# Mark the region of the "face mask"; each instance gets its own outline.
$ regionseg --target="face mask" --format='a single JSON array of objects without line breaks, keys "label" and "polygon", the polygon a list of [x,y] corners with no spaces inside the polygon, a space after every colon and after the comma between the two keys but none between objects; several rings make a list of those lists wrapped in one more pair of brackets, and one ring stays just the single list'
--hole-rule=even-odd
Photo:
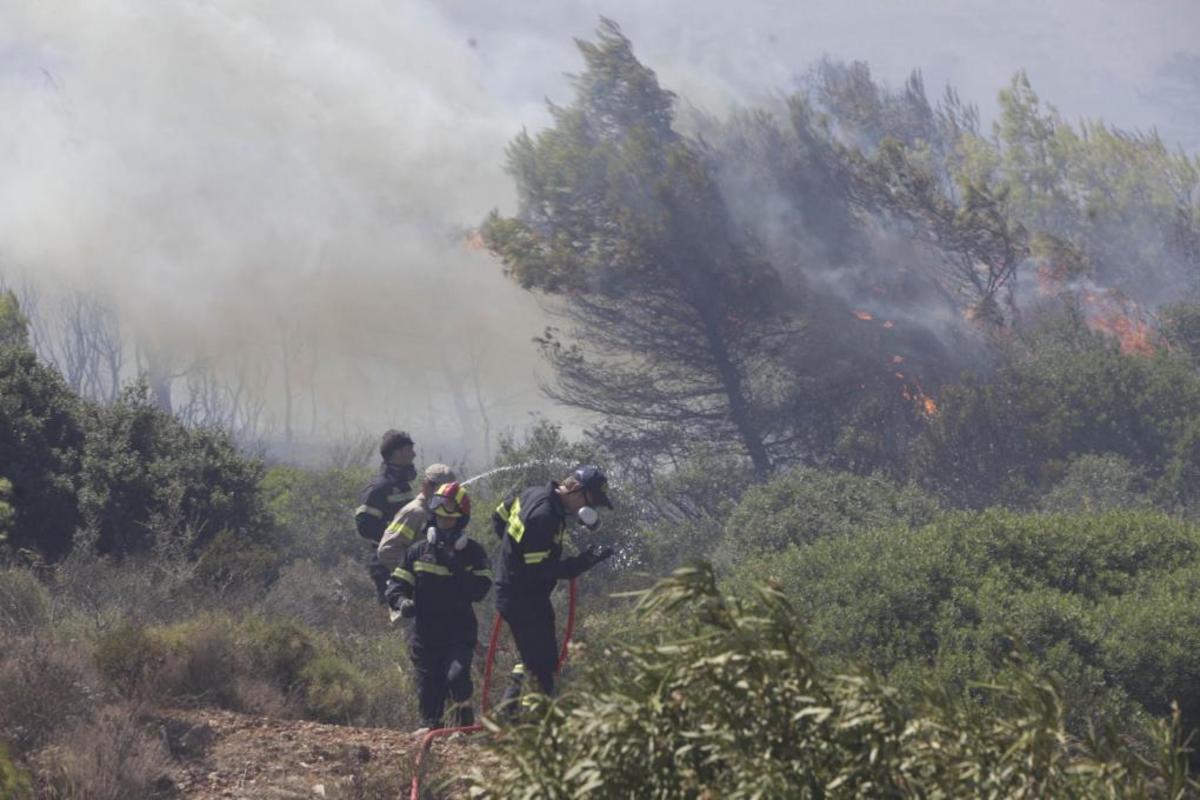
[{"label": "face mask", "polygon": [[595,509],[589,506],[584,506],[576,512],[579,522],[590,531],[595,531],[600,527],[601,521],[598,514]]},{"label": "face mask", "polygon": [[440,531],[435,525],[428,529],[426,537],[428,543],[435,546],[452,543],[455,550],[460,551],[464,549],[467,543],[467,538],[464,532],[459,530]]}]

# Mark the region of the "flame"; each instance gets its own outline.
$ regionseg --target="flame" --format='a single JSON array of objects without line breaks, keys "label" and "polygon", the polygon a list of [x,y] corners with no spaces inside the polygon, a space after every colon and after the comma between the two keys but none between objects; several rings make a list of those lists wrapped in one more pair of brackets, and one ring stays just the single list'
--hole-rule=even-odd
[{"label": "flame", "polygon": [[463,237],[463,244],[466,249],[473,251],[482,251],[487,250],[481,232],[478,230],[472,230]]},{"label": "flame", "polygon": [[1085,289],[1079,294],[1088,327],[1114,337],[1118,340],[1122,352],[1126,354],[1148,356],[1154,353],[1158,340],[1155,328],[1146,312],[1136,303],[1111,290],[1095,290]]},{"label": "flame", "polygon": [[884,322],[882,326],[886,329],[892,329],[896,324],[891,320],[887,320],[889,321]]},{"label": "flame", "polygon": [[897,355],[893,355],[891,358],[891,362],[894,364],[899,364],[904,363],[905,359],[903,356]]},{"label": "flame", "polygon": [[[911,387],[907,384],[902,387],[901,392],[903,399],[914,404],[918,412],[922,413],[927,417],[931,417],[937,414],[939,409],[935,400],[924,392],[918,380],[913,378]],[[896,373],[897,377],[901,377],[899,373]]]},{"label": "flame", "polygon": [[854,310],[852,312],[855,317],[862,321],[869,321],[873,320],[873,316],[868,312],[864,310]]}]

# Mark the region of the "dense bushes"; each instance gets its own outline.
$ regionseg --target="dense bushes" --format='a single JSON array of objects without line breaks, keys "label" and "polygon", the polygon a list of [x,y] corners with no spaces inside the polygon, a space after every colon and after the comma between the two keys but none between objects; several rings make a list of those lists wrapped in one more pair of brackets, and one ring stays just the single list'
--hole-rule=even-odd
[{"label": "dense bushes", "polygon": [[925,689],[901,693],[869,675],[830,674],[815,666],[802,645],[802,631],[783,593],[763,588],[737,598],[720,595],[712,571],[702,566],[680,571],[651,590],[641,601],[642,621],[626,642],[594,659],[581,683],[554,705],[543,704],[532,719],[492,740],[499,767],[475,776],[475,790],[483,797],[669,798],[854,797],[1173,797],[1189,789],[1178,730],[1165,722],[1154,727],[1155,748],[1145,756],[1117,737],[1071,738],[1064,728],[1062,703],[1056,685],[1023,668],[986,690],[987,710],[957,692]]},{"label": "dense bushes", "polygon": [[154,406],[144,385],[137,385],[125,391],[120,401],[110,405],[88,405],[84,418],[87,434],[80,493],[80,508],[85,530],[95,538],[99,552],[119,554],[144,551],[159,538],[179,537],[190,548],[203,545],[220,531],[235,531],[245,539],[263,535],[268,525],[258,489],[263,473],[261,463],[240,453],[228,433],[209,429],[192,430]]},{"label": "dense bushes", "polygon": [[55,370],[38,363],[32,351],[19,347],[0,347],[0,476],[11,483],[11,493],[4,499],[10,503],[15,514],[6,544],[11,553],[26,548],[39,551],[48,558],[62,557],[70,547],[73,533],[80,520],[74,478],[79,472],[84,441],[84,430],[79,417],[79,402]]},{"label": "dense bushes", "polygon": [[368,676],[339,655],[333,646],[316,632],[289,621],[249,617],[240,622],[222,616],[203,616],[175,625],[147,628],[121,627],[101,636],[96,647],[97,670],[109,686],[126,697],[149,699],[159,702],[210,705],[245,711],[269,710],[277,715],[301,715],[324,721],[343,723],[364,722],[373,696],[367,684],[381,675]]},{"label": "dense bushes", "polygon": [[1162,514],[1150,512],[1114,512],[1098,515],[1025,515],[995,510],[979,514],[953,513],[919,529],[878,529],[751,559],[732,580],[743,587],[760,580],[774,580],[794,597],[799,618],[807,627],[815,653],[839,663],[866,663],[907,684],[934,678],[961,687],[997,668],[1015,643],[1026,649],[1034,660],[1062,676],[1079,731],[1088,717],[1128,724],[1120,715],[1133,712],[1163,716],[1173,700],[1180,701],[1188,730],[1200,722],[1200,642],[1193,641],[1200,616],[1200,529]]},{"label": "dense bushes", "polygon": [[800,467],[767,483],[750,487],[729,516],[719,558],[735,561],[752,553],[781,551],[789,546],[806,544],[824,537],[840,537],[866,529],[895,525],[920,525],[933,520],[939,509],[937,501],[916,488],[898,487],[883,479]]},{"label": "dense bushes", "polygon": [[222,530],[235,531],[244,538],[261,537],[268,527],[260,495],[261,463],[239,452],[228,433],[216,430],[192,430],[152,405],[145,385],[130,386],[116,403],[101,406],[78,398],[52,368],[40,364],[31,351],[21,346],[0,347],[0,479],[5,485],[0,497],[0,535],[9,554],[26,548],[53,562],[68,553],[78,528],[100,552],[121,555],[144,551],[164,539],[180,539],[188,548],[201,546]]},{"label": "dense bushes", "polygon": [[993,504],[1032,506],[1041,492],[1062,478],[1067,462],[1084,455],[1116,455],[1147,476],[1149,495],[1164,509],[1184,508],[1195,500],[1200,461],[1200,378],[1187,357],[1163,352],[1151,357],[1125,354],[1111,337],[1089,331],[1081,318],[1070,314],[1050,318],[1042,327],[1020,337],[1003,349],[994,375],[974,377],[944,389],[939,398],[939,410],[913,448],[909,466],[912,477],[958,506],[983,507]]}]

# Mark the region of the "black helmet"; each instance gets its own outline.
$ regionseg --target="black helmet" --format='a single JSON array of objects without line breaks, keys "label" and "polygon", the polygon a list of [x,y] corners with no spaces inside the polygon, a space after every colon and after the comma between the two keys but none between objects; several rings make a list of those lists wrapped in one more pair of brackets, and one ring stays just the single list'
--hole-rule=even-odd
[{"label": "black helmet", "polygon": [[593,465],[583,465],[576,469],[573,476],[580,486],[596,498],[597,503],[611,509],[613,506],[607,494],[607,478],[601,469]]}]

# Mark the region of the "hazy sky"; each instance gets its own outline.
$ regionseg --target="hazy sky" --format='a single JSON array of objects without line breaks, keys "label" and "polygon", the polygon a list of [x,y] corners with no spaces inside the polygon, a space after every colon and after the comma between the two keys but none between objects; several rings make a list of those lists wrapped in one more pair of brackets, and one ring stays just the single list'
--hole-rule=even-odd
[{"label": "hazy sky", "polygon": [[529,411],[548,408],[536,391],[537,357],[528,339],[545,324],[533,300],[502,279],[488,259],[461,246],[461,233],[495,207],[512,211],[513,187],[503,172],[504,146],[520,128],[545,125],[544,98],[569,102],[565,73],[580,68],[572,37],[588,37],[602,13],[617,20],[664,84],[711,112],[788,88],[821,55],[869,61],[875,74],[896,85],[917,66],[933,95],[949,80],[988,117],[997,90],[1022,66],[1041,95],[1071,118],[1085,115],[1140,129],[1158,124],[1167,137],[1200,147],[1200,134],[1156,104],[1151,81],[1174,54],[1200,52],[1200,0],[951,2],[636,2],[532,1],[510,3],[349,0],[108,0],[102,3],[0,0],[0,155],[0,275],[23,270],[46,284],[101,291],[117,306],[128,332],[189,356],[256,357],[276,369],[283,337],[316,351],[317,410],[324,430],[408,423],[420,437],[446,406],[445,363],[480,376],[494,427],[523,424]]}]

